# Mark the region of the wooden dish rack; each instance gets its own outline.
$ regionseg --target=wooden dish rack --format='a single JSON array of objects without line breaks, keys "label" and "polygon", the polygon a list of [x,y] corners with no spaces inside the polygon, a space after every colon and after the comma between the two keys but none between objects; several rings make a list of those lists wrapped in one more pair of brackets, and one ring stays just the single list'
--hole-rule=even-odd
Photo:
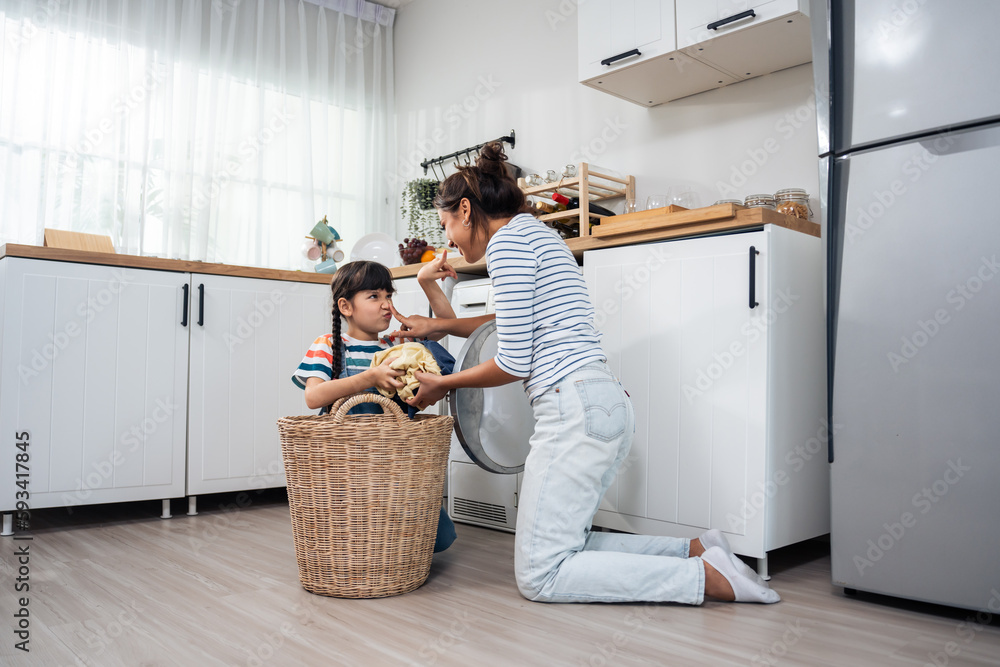
[{"label": "wooden dish rack", "polygon": [[557,191],[569,197],[578,197],[580,201],[580,208],[539,215],[540,221],[578,221],[579,237],[590,236],[590,217],[605,217],[600,214],[591,212],[588,204],[621,197],[635,199],[635,180],[633,175],[619,177],[592,171],[588,163],[580,161],[577,165],[577,176],[565,177],[558,181],[541,185],[522,188],[525,196],[549,194]]}]

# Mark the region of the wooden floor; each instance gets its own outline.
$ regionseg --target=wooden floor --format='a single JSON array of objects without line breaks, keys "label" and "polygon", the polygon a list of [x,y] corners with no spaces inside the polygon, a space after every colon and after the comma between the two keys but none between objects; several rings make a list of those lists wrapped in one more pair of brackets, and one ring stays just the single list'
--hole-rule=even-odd
[{"label": "wooden floor", "polygon": [[[158,504],[144,503],[34,512],[27,593],[14,593],[19,541],[0,537],[0,665],[198,666],[223,665],[593,665],[1000,665],[1000,622],[965,611],[863,595],[848,597],[831,585],[828,545],[818,540],[775,552],[771,560],[772,584],[784,601],[771,606],[709,602],[698,608],[670,604],[546,605],[521,599],[513,580],[513,534],[458,524],[458,540],[450,550],[436,555],[428,582],[414,593],[377,600],[342,600],[309,595],[298,583],[287,507],[281,494],[271,491],[253,497],[249,507],[237,509],[234,495],[203,496],[198,517],[184,516],[185,504],[174,500],[174,519],[158,520]],[[29,598],[30,654],[15,650],[14,615],[20,596]]]}]

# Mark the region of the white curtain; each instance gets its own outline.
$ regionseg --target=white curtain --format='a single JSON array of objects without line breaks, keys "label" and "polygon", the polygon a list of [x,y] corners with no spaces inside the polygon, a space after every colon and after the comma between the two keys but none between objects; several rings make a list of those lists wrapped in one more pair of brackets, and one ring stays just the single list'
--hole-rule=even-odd
[{"label": "white curtain", "polygon": [[284,269],[312,269],[300,252],[306,233],[323,217],[341,233],[347,249],[366,232],[395,232],[389,161],[394,154],[392,10],[361,0],[49,0],[0,2],[0,242],[41,244],[45,227],[109,235],[118,252]]}]

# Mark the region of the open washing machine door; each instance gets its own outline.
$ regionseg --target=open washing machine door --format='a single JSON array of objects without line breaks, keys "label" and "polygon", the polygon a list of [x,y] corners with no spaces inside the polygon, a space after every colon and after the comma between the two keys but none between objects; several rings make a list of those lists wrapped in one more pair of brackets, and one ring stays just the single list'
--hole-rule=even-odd
[{"label": "open washing machine door", "polygon": [[[452,391],[449,400],[449,406],[455,421],[455,431],[459,442],[472,461],[487,471],[502,474],[514,474],[522,471],[529,449],[529,440],[534,430],[535,420],[527,397],[520,383],[511,383],[500,387],[486,388],[463,388]],[[478,327],[468,339],[456,359],[455,372],[471,368],[496,356],[497,350],[496,321],[490,321]]]}]

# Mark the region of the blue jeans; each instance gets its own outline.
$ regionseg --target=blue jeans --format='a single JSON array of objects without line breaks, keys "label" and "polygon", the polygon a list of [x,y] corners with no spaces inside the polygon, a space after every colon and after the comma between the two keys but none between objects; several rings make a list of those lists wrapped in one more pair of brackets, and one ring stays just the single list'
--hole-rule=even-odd
[{"label": "blue jeans", "polygon": [[515,575],[520,593],[529,600],[545,602],[595,602],[670,601],[700,605],[704,595],[704,565],[700,558],[688,558],[688,539],[609,533],[592,533],[589,528],[600,502],[629,451],[636,421],[631,402],[605,362],[594,362],[572,372],[536,399],[532,408],[537,421],[525,467],[519,501],[515,540]]}]

